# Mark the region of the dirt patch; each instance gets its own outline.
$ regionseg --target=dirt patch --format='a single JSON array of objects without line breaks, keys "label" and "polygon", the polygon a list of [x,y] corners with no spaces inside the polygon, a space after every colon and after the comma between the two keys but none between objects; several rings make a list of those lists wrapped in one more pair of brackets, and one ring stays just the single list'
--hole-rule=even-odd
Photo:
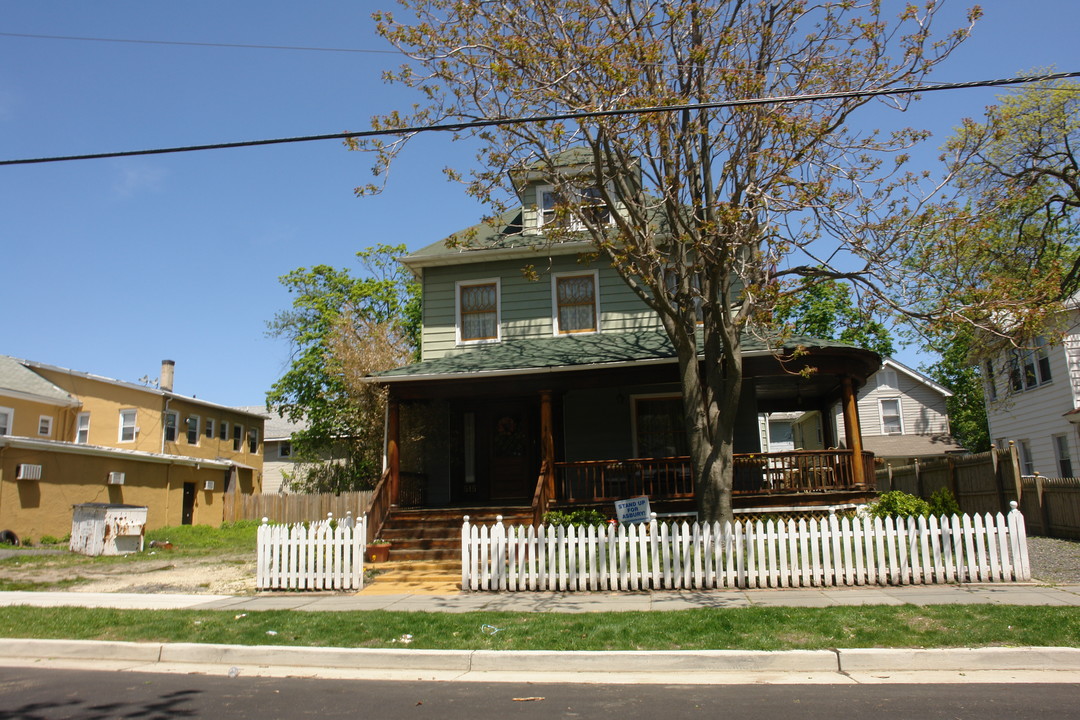
[{"label": "dirt patch", "polygon": [[253,553],[195,557],[171,556],[159,554],[113,563],[73,562],[70,554],[57,555],[55,559],[35,558],[33,562],[0,565],[0,579],[16,583],[32,583],[41,590],[48,590],[51,586],[71,592],[121,592],[242,595],[255,593],[255,559]]}]

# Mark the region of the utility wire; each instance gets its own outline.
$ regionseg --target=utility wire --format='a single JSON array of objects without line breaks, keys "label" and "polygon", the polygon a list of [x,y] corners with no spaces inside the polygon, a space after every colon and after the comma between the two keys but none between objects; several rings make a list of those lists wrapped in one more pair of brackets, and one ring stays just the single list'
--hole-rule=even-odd
[{"label": "utility wire", "polygon": [[1067,72],[1014,78],[877,89],[809,94],[658,106],[640,108],[585,111],[561,114],[504,118],[388,129],[233,142],[141,150],[8,160],[0,160],[0,166],[30,164],[153,155],[318,141],[413,135],[425,132],[454,132],[500,126],[631,115],[780,104],[838,99],[902,95],[938,91],[1014,85],[1080,77],[1080,72]]},{"label": "utility wire", "polygon": [[68,40],[107,43],[116,43],[205,47],[278,50],[349,53],[388,54],[399,54],[398,50],[389,50],[295,46],[201,42],[111,38],[36,34],[0,32],[0,36],[39,39]]}]

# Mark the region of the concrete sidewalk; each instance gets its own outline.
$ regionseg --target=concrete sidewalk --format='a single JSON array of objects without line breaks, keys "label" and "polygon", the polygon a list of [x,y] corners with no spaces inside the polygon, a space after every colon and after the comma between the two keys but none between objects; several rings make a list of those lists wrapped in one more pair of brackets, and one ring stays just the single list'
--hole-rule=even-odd
[{"label": "concrete sidewalk", "polygon": [[[575,652],[329,648],[17,639],[0,639],[0,666],[255,676],[432,681],[679,684],[1026,683],[1080,683],[1080,648],[837,649],[810,651],[761,652],[745,651]],[[992,584],[697,592],[582,593],[506,593],[402,594],[284,593],[243,596],[58,592],[0,592],[0,606],[85,607],[222,610],[231,612],[269,610],[324,611],[377,610],[455,612],[548,612],[651,611],[762,606],[816,607],[885,604],[891,605],[984,604],[1080,606],[1080,585]]]},{"label": "concrete sidewalk", "polygon": [[736,591],[590,592],[484,593],[423,594],[315,593],[310,592],[264,593],[252,596],[54,592],[0,592],[0,606],[29,605],[44,607],[72,606],[129,609],[160,609],[344,611],[375,610],[449,612],[500,611],[513,612],[556,612],[667,611],[697,608],[731,608],[761,606],[819,607],[854,605],[901,605],[980,604],[1080,606],[1080,585],[1052,586],[1033,584],[968,584],[956,585],[865,586],[846,588],[815,588]]}]

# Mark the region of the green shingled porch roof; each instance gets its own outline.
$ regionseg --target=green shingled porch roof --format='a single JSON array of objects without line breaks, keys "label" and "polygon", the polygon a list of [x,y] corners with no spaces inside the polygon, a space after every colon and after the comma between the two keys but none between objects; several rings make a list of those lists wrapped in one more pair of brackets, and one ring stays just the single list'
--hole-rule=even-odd
[{"label": "green shingled porch roof", "polygon": [[[375,377],[389,381],[426,378],[451,375],[499,373],[557,368],[583,367],[638,362],[675,360],[676,354],[667,334],[661,330],[622,332],[511,340],[468,348],[449,355],[379,373]],[[785,348],[793,349],[798,346],[809,348],[835,348],[858,349],[849,344],[806,337],[792,337],[783,344]],[[748,335],[743,337],[742,350],[744,354],[769,351],[768,346],[762,339]]]}]

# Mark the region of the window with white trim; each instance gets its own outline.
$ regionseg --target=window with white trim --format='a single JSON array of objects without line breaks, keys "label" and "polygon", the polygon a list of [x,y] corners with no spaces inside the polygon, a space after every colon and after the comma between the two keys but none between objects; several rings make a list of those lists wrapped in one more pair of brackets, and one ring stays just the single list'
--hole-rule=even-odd
[{"label": "window with white trim", "polygon": [[1018,453],[1021,466],[1022,474],[1028,476],[1034,475],[1035,467],[1029,440],[1024,439],[1017,441]]},{"label": "window with white trim", "polygon": [[987,394],[990,400],[997,400],[997,389],[996,378],[994,374],[994,365],[992,359],[987,359],[984,363],[983,369],[987,392]]},{"label": "window with white trim", "polygon": [[222,421],[220,426],[219,437],[219,441],[227,441],[229,437],[228,428],[229,424],[225,421]]},{"label": "window with white trim", "polygon": [[1048,348],[1048,344],[1045,338],[1040,336],[1035,338],[1032,349],[1014,349],[1009,352],[1009,360],[1010,387],[1015,392],[1033,389],[1050,382],[1052,378]]},{"label": "window with white trim", "polygon": [[233,424],[233,435],[232,448],[234,452],[240,452],[242,448],[243,430],[242,426],[238,424]]},{"label": "window with white trim", "polygon": [[599,331],[599,319],[598,278],[596,270],[583,273],[554,274],[552,279],[553,313],[554,335]]},{"label": "window with white trim", "polygon": [[248,452],[255,455],[258,451],[259,443],[259,431],[255,428],[249,428],[247,432],[247,440]]},{"label": "window with white trim", "polygon": [[881,369],[877,375],[877,385],[879,388],[898,389],[897,371],[890,369]]},{"label": "window with white trim", "polygon": [[456,284],[457,298],[457,342],[462,343],[497,342],[500,338],[500,280],[496,278],[473,281],[461,281]]},{"label": "window with white trim", "polygon": [[137,418],[137,409],[126,409],[119,411],[119,429],[118,438],[119,442],[133,442],[136,436],[137,430],[136,422]]},{"label": "window with white trim", "polygon": [[39,416],[38,435],[44,437],[48,437],[52,435],[53,421],[53,416],[44,415]]},{"label": "window with white trim", "polygon": [[1054,435],[1053,442],[1058,472],[1060,478],[1070,478],[1074,477],[1067,435]]},{"label": "window with white trim", "polygon": [[903,434],[903,427],[901,407],[901,402],[900,398],[886,398],[879,401],[880,409],[882,434]]},{"label": "window with white trim", "polygon": [[12,432],[14,412],[13,408],[4,407],[0,407],[0,436],[6,435],[10,435]]},{"label": "window with white trim", "polygon": [[292,453],[291,446],[291,442],[287,441],[283,441],[278,444],[278,448],[277,457],[283,459],[291,457]]},{"label": "window with white trim", "polygon": [[164,419],[164,424],[163,433],[165,442],[176,442],[178,427],[178,413],[174,411],[166,411]]},{"label": "window with white trim", "polygon": [[199,441],[200,427],[200,419],[198,416],[190,415],[186,419],[186,439],[188,444],[193,445],[198,445]]},{"label": "window with white trim", "polygon": [[211,418],[207,418],[205,421],[204,430],[204,434],[207,439],[213,439],[215,435],[215,420]]},{"label": "window with white trim", "polygon": [[78,414],[77,418],[75,442],[78,444],[88,444],[90,424],[90,412],[83,412]]},{"label": "window with white trim", "polygon": [[[568,191],[573,193],[576,197],[569,201],[564,200],[564,196],[548,184],[536,187],[538,209],[537,218],[538,228],[554,225],[558,227],[578,231],[586,229],[586,222],[595,225],[607,225],[611,223],[611,216],[599,187],[594,186]],[[580,215],[574,213],[568,207],[571,203],[577,206],[577,211]]]}]

